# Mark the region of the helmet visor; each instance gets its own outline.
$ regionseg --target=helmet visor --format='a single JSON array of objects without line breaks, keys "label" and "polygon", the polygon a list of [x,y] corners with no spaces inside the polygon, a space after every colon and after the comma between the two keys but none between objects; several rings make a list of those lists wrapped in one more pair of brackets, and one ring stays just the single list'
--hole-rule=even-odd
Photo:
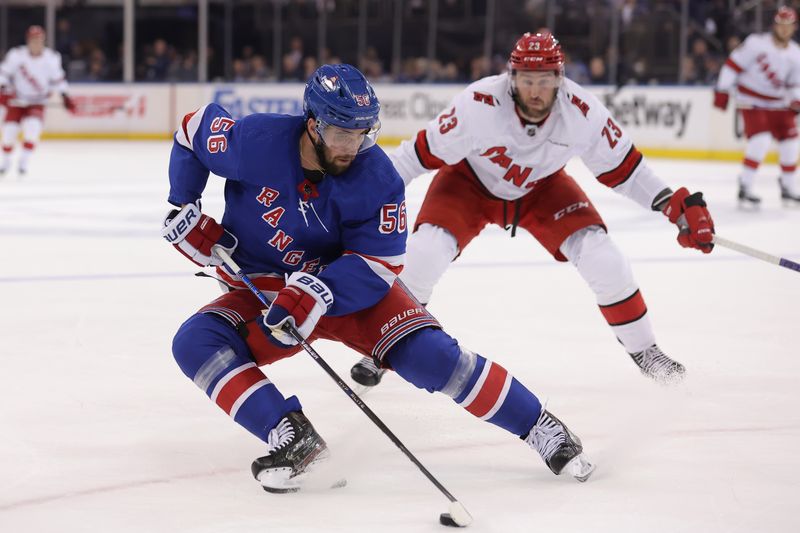
[{"label": "helmet visor", "polygon": [[327,123],[321,120],[317,120],[316,125],[316,130],[324,143],[332,149],[339,151],[351,152],[353,151],[362,152],[376,144],[381,122],[377,121],[370,129],[348,129],[335,126]]},{"label": "helmet visor", "polygon": [[541,89],[555,89],[561,86],[562,78],[560,71],[556,70],[524,70],[512,69],[511,76],[512,85],[516,88]]}]

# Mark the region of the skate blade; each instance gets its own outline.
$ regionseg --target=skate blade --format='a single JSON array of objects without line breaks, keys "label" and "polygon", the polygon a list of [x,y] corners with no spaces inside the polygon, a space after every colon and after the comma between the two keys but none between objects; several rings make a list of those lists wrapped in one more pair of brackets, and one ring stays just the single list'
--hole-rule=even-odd
[{"label": "skate blade", "polygon": [[584,482],[588,480],[596,468],[594,464],[589,461],[585,454],[581,453],[568,462],[565,469],[567,469],[574,478],[580,482]]},{"label": "skate blade", "polygon": [[738,210],[745,212],[755,212],[760,211],[760,204],[742,203],[741,201],[738,206]]},{"label": "skate blade", "polygon": [[348,484],[345,478],[332,478],[329,476],[313,476],[314,472],[307,470],[301,474],[289,478],[292,469],[285,469],[274,469],[266,470],[259,475],[258,480],[262,487],[267,492],[277,494],[293,493],[302,490],[309,491],[318,490],[335,489],[344,487]]}]

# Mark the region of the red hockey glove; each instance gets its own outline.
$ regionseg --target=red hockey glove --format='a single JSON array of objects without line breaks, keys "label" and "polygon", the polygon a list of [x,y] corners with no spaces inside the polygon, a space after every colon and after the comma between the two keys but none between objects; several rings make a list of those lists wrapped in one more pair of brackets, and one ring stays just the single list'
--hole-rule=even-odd
[{"label": "red hockey glove", "polygon": [[264,311],[263,324],[267,329],[269,334],[279,343],[286,346],[296,345],[297,341],[288,333],[281,329],[286,323],[290,323],[305,340],[312,333],[319,320],[330,308],[333,304],[333,294],[324,282],[311,274],[300,272],[294,272],[289,277],[286,285],[278,294],[271,307]]},{"label": "red hockey glove", "polygon": [[714,98],[713,105],[723,111],[727,108],[729,101],[729,94],[725,92],[715,91],[714,94]]},{"label": "red hockey glove", "polygon": [[682,187],[672,194],[663,211],[670,221],[679,227],[678,241],[681,246],[699,249],[704,253],[710,253],[714,246],[712,241],[714,232],[714,224],[705,201],[701,192],[690,194],[686,188]]},{"label": "red hockey glove", "polygon": [[65,93],[62,94],[63,104],[66,110],[70,113],[74,113],[76,109],[76,105],[74,100]]},{"label": "red hockey glove", "polygon": [[237,238],[226,230],[212,218],[201,213],[199,205],[188,203],[181,210],[172,209],[165,218],[162,236],[186,257],[199,266],[219,266],[222,262],[210,252],[213,246],[218,245],[225,249],[231,255],[238,244]]},{"label": "red hockey glove", "polygon": [[800,114],[800,100],[792,100],[789,105],[789,109],[796,114]]}]

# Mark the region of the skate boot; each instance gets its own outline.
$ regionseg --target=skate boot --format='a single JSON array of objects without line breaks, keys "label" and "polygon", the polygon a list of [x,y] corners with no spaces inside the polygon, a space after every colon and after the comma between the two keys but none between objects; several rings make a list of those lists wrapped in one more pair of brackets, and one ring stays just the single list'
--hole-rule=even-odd
[{"label": "skate boot", "polygon": [[254,476],[261,484],[265,491],[273,493],[281,493],[294,492],[300,489],[305,478],[315,466],[329,458],[330,454],[326,444],[301,411],[295,411],[287,414],[269,433],[267,443],[268,455],[258,458],[252,463],[251,470]]},{"label": "skate boot", "polygon": [[760,206],[761,198],[754,195],[751,191],[740,184],[738,195],[739,205],[740,208],[749,209],[758,209]]},{"label": "skate boot", "polygon": [[789,188],[780,183],[781,194],[781,198],[782,202],[785,207],[800,207],[800,195],[796,194]]},{"label": "skate boot", "polygon": [[667,384],[676,383],[683,379],[686,371],[685,367],[678,362],[671,359],[663,353],[659,347],[655,344],[642,351],[629,354],[633,360],[639,367],[643,374],[659,382]]},{"label": "skate boot", "polygon": [[383,375],[385,374],[387,370],[378,368],[371,357],[361,357],[363,358],[351,368],[351,378],[357,383],[366,387],[374,387],[380,383]]},{"label": "skate boot", "polygon": [[595,467],[584,454],[580,439],[575,435],[557,418],[546,410],[542,409],[539,419],[524,439],[526,443],[537,451],[554,474],[559,475],[565,470],[579,481],[584,482],[590,477]]}]

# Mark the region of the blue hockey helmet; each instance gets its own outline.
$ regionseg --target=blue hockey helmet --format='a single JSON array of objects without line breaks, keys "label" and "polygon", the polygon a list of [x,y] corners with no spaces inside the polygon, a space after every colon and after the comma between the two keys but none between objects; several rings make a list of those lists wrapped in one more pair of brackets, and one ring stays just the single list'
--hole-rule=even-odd
[{"label": "blue hockey helmet", "polygon": [[[362,130],[359,151],[363,151],[375,144],[380,126],[379,116],[380,104],[373,88],[361,72],[350,64],[337,64],[320,66],[307,82],[304,93],[303,109],[306,120],[313,118],[317,121],[316,130],[326,144],[333,144],[336,138],[327,127],[332,126],[349,130]],[[337,138],[345,139],[341,135]]]}]

